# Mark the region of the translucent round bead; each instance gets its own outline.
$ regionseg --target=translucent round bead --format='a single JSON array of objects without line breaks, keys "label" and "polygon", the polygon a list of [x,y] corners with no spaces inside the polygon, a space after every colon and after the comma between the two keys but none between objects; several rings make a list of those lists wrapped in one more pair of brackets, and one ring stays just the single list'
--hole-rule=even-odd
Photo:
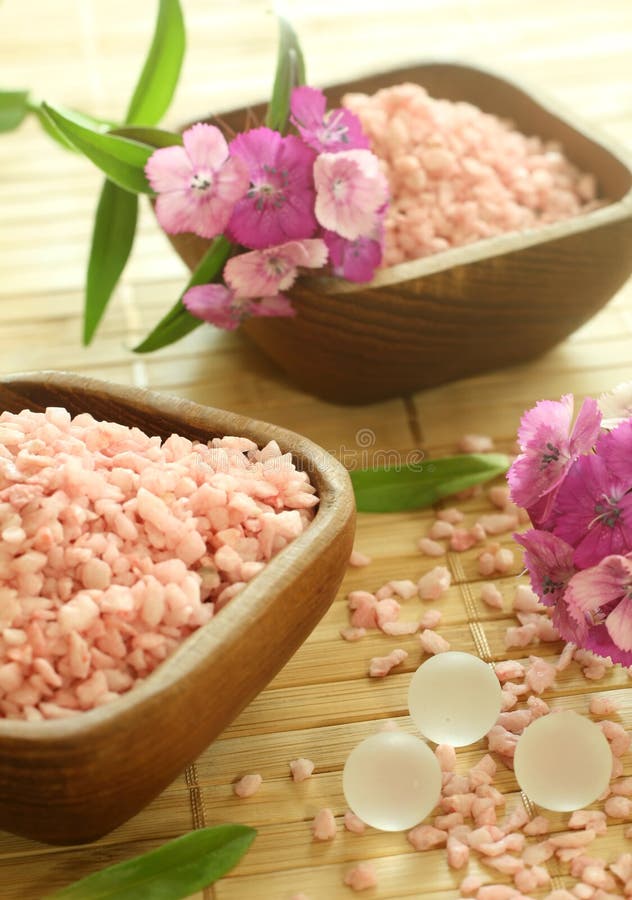
[{"label": "translucent round bead", "polygon": [[348,805],[357,816],[371,826],[386,831],[395,831],[409,829],[421,822],[432,810],[439,800],[442,780],[439,763],[430,748],[420,739],[402,731],[390,731],[376,734],[367,738],[354,748],[347,758],[343,772],[343,789]]},{"label": "translucent round bead", "polygon": [[607,741],[599,726],[588,719],[572,711],[565,711],[540,717],[526,727],[516,746],[514,761],[515,776],[521,788],[532,801],[546,809],[563,812],[582,808],[597,799],[609,784],[612,768],[612,755]]},{"label": "translucent round bead", "polygon": [[408,692],[408,704],[411,717],[422,734],[432,741],[458,747],[474,743],[483,737],[495,723],[500,713],[502,697],[500,684],[492,669],[479,658],[470,654],[456,651],[450,651],[435,655],[423,663],[413,675]]}]

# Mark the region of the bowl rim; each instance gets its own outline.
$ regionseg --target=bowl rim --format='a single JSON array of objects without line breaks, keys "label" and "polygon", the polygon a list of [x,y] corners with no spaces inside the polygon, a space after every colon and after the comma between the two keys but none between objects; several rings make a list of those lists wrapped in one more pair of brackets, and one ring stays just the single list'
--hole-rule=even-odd
[{"label": "bowl rim", "polygon": [[320,557],[322,543],[334,541],[348,520],[345,501],[353,497],[349,475],[341,463],[318,444],[295,432],[270,423],[225,410],[202,405],[178,396],[86,377],[71,373],[44,370],[0,377],[0,387],[56,384],[77,393],[104,392],[115,401],[134,402],[138,400],[159,414],[174,415],[174,401],[182,412],[196,412],[200,418],[209,420],[209,438],[229,433],[225,426],[235,429],[234,433],[252,438],[266,436],[277,441],[284,453],[289,451],[301,467],[308,463],[311,483],[316,483],[320,500],[313,520],[302,533],[268,562],[265,568],[257,575],[208,622],[189,635],[166,660],[161,663],[143,680],[112,703],[66,718],[41,721],[30,721],[0,718],[0,747],[4,741],[19,741],[24,747],[58,743],[68,744],[111,727],[116,720],[125,719],[139,709],[158,700],[163,693],[173,687],[203,665],[208,654],[234,632],[236,620],[243,622],[265,608],[268,596],[282,586],[288,572],[306,568]]},{"label": "bowl rim", "polygon": [[[299,282],[307,288],[327,294],[347,294],[388,287],[402,282],[430,276],[458,266],[474,263],[601,227],[632,216],[632,185],[623,197],[600,208],[566,219],[519,231],[508,232],[442,251],[419,259],[411,260],[379,270],[371,282],[360,284],[329,276],[302,276]],[[382,74],[395,75],[401,72],[403,76],[413,70],[428,67],[444,67],[479,73],[494,79],[524,94],[547,113],[555,117],[612,156],[632,174],[632,155],[609,136],[602,134],[599,127],[588,124],[540,90],[533,89],[521,80],[506,76],[493,68],[467,61],[428,57],[379,72],[362,70],[344,82],[331,83],[324,86],[325,91]]]}]

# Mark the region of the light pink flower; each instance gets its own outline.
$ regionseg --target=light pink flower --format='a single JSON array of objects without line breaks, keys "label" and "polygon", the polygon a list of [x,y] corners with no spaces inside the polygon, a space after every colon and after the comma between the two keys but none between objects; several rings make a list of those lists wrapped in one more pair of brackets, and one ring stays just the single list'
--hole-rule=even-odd
[{"label": "light pink flower", "polygon": [[278,246],[237,255],[228,261],[224,270],[224,277],[227,283],[239,298],[269,296],[290,288],[298,275],[298,267],[321,268],[327,260],[328,252],[325,242],[320,239],[306,239],[301,241],[292,241]]},{"label": "light pink flower", "polygon": [[576,571],[573,562],[573,547],[557,536],[548,532],[532,529],[526,532],[515,534],[514,539],[525,548],[524,558],[530,577],[532,589],[543,603],[550,606],[555,605],[562,597],[568,583]]},{"label": "light pink flower", "polygon": [[184,295],[183,303],[191,314],[220,328],[234,331],[248,317],[290,317],[295,315],[295,311],[291,305],[289,299],[280,294],[273,296],[265,296],[258,300],[237,297],[233,291],[221,284],[206,284],[190,288]]},{"label": "light pink flower", "polygon": [[193,232],[202,237],[209,239],[221,234],[226,228],[236,203],[245,194],[249,184],[247,167],[242,160],[230,158],[227,144],[219,129],[210,125],[199,123],[183,132],[183,145],[157,149],[148,160],[145,170],[149,183],[158,196],[156,202],[156,215],[164,230],[171,233]]},{"label": "light pink flower", "polygon": [[314,164],[314,178],[316,189],[316,218],[323,227],[353,241],[362,236],[370,234],[375,225],[376,215],[388,200],[388,184],[380,169],[378,158],[368,150],[359,149],[336,153],[321,153]]},{"label": "light pink flower", "polygon": [[326,97],[320,90],[307,86],[294,88],[291,97],[291,122],[295,125],[304,141],[318,152],[326,151],[335,152],[353,149],[368,149],[370,145],[368,138],[364,133],[359,118],[347,109],[336,109],[326,112]]},{"label": "light pink flower", "polygon": [[261,249],[289,241],[312,237],[318,227],[314,214],[314,198],[313,167],[315,152],[294,135],[284,136],[264,126],[238,135],[230,144],[231,154],[244,162],[248,169],[250,186],[246,194],[237,204],[229,223],[229,235],[239,244],[252,249]]}]

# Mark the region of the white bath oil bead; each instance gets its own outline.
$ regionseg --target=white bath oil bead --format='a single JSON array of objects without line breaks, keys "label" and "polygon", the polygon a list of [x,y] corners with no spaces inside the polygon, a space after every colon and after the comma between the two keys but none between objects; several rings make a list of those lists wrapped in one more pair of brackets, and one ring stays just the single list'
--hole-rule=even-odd
[{"label": "white bath oil bead", "polygon": [[533,802],[549,810],[564,812],[582,808],[596,800],[609,784],[612,768],[612,755],[606,738],[598,725],[573,711],[562,711],[541,717],[527,726],[516,746],[514,761],[515,776],[522,790]]},{"label": "white bath oil bead", "polygon": [[474,743],[483,737],[495,723],[500,713],[502,697],[500,684],[492,669],[478,657],[464,652],[450,651],[433,656],[423,663],[414,674],[409,687],[408,704],[411,717],[422,734],[432,741],[458,747]]},{"label": "white bath oil bead", "polygon": [[439,800],[442,780],[440,766],[432,750],[419,738],[402,731],[386,731],[368,737],[353,749],[346,760],[343,772],[343,791],[347,802],[352,811],[368,825],[386,831],[396,831],[409,829],[420,823],[433,809]]}]

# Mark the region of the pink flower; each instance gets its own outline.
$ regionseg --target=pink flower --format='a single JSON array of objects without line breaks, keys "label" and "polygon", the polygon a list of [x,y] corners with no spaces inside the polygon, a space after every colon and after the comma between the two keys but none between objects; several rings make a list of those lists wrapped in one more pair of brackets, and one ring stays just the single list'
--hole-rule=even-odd
[{"label": "pink flower", "polygon": [[627,419],[607,433],[602,433],[596,447],[597,454],[603,458],[609,471],[623,483],[628,489],[632,488],[632,419]]},{"label": "pink flower", "polygon": [[601,416],[595,400],[589,398],[584,401],[572,431],[573,396],[569,394],[562,397],[560,401],[541,401],[523,416],[518,434],[519,441],[522,452],[515,460],[508,474],[511,496],[515,503],[527,508],[534,524],[542,523],[548,518],[556,495],[556,490],[564,480],[571,465],[580,455],[591,450],[598,436]]},{"label": "pink flower", "polygon": [[368,138],[363,132],[361,122],[356,115],[345,109],[326,110],[326,97],[321,91],[311,87],[305,86],[293,89],[291,97],[291,122],[295,125],[304,141],[318,152],[326,151],[333,152],[354,149],[368,149],[370,145]]},{"label": "pink flower", "polygon": [[595,455],[581,457],[573,464],[557,494],[552,515],[553,533],[574,547],[574,561],[576,566],[583,569],[597,564],[606,556],[613,554],[623,554],[632,551],[632,494],[627,492],[628,487],[609,471],[603,457]]},{"label": "pink flower", "polygon": [[270,316],[274,317],[295,316],[295,311],[287,298],[281,295],[263,297],[258,301],[251,298],[238,298],[233,291],[221,284],[206,284],[190,288],[183,297],[183,303],[191,314],[220,328],[228,330],[235,330],[245,318]]},{"label": "pink flower", "polygon": [[356,283],[366,283],[371,281],[382,259],[383,246],[381,241],[374,238],[361,236],[353,241],[346,240],[334,232],[325,230],[323,236],[329,250],[333,273],[337,276]]},{"label": "pink flower", "polygon": [[156,214],[162,228],[169,233],[192,232],[209,239],[221,234],[227,225],[236,203],[245,193],[249,185],[246,165],[239,159],[230,158],[227,144],[219,129],[213,126],[199,123],[183,132],[183,146],[162,147],[154,152],[144,168],[151,187],[159,194],[156,201]]},{"label": "pink flower", "polygon": [[316,218],[323,227],[353,241],[362,236],[370,234],[375,225],[376,215],[388,200],[388,187],[386,179],[380,169],[378,158],[368,150],[360,149],[336,153],[320,153],[314,165],[314,178],[316,189]]},{"label": "pink flower", "polygon": [[551,606],[556,604],[562,597],[566,587],[576,570],[573,563],[573,547],[560,538],[551,533],[532,529],[526,532],[514,535],[515,540],[525,548],[524,558],[530,577],[532,589],[538,596],[543,604]]},{"label": "pink flower", "polygon": [[629,556],[611,555],[601,560],[597,565],[576,574],[570,581],[565,598],[569,613],[577,624],[579,633],[586,647],[627,666],[632,663],[632,561]]},{"label": "pink flower", "polygon": [[283,137],[277,132],[264,126],[239,135],[230,144],[231,154],[245,163],[249,173],[250,186],[246,194],[236,205],[229,223],[229,235],[238,243],[251,249],[259,249],[310,237],[316,232],[317,224],[314,214],[314,200],[313,167],[315,153],[298,138],[292,135]]},{"label": "pink flower", "polygon": [[290,288],[298,275],[298,267],[319,268],[325,264],[328,254],[327,246],[322,239],[307,239],[300,241],[292,241],[278,246],[237,255],[228,261],[224,270],[224,278],[236,295],[242,298],[268,296]]}]

